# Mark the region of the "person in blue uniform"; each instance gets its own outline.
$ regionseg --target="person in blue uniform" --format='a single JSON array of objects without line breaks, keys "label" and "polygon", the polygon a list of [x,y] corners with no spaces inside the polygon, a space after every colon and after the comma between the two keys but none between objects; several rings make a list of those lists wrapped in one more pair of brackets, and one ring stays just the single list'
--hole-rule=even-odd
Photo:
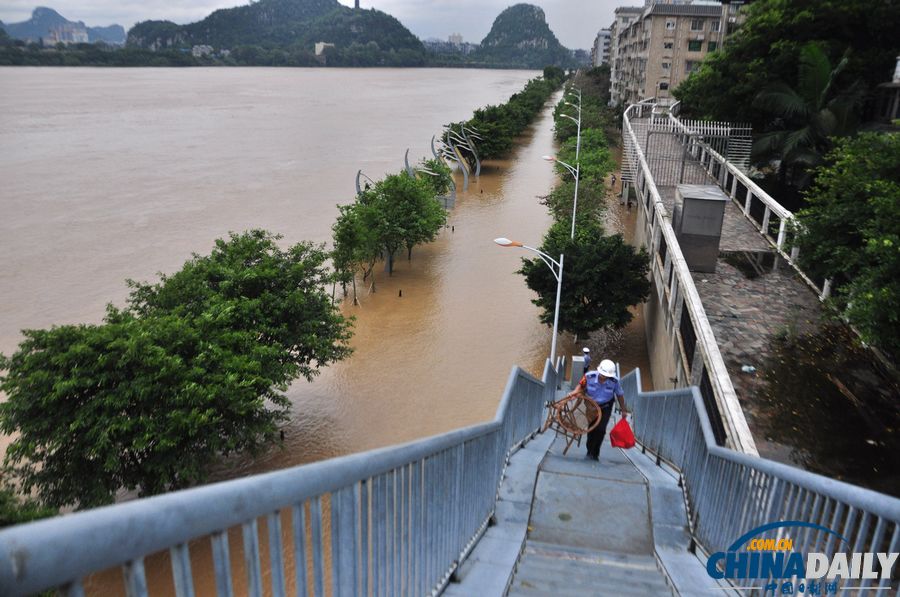
[{"label": "person in blue uniform", "polygon": [[617,378],[615,363],[608,359],[604,359],[600,363],[597,370],[587,372],[578,385],[568,396],[573,397],[584,393],[599,405],[601,421],[593,430],[589,432],[586,445],[587,449],[586,459],[598,461],[600,450],[612,412],[614,402],[617,398],[622,413],[627,413],[624,401],[624,392]]},{"label": "person in blue uniform", "polygon": [[591,360],[590,349],[587,347],[583,347],[583,360],[584,364],[583,369],[584,373],[587,373],[590,369]]}]

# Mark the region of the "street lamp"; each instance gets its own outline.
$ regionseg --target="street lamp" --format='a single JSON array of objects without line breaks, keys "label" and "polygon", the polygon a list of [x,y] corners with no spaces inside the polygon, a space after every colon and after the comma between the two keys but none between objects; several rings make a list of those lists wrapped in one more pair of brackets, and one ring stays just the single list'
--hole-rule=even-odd
[{"label": "street lamp", "polygon": [[579,159],[580,155],[580,139],[581,123],[580,110],[578,119],[567,114],[560,114],[560,117],[566,118],[576,123],[577,127],[576,155],[576,163]]},{"label": "street lamp", "polygon": [[576,162],[576,166],[573,167],[569,164],[558,159],[554,156],[545,155],[542,159],[549,161],[555,162],[565,167],[575,178],[575,187],[573,205],[571,229],[570,239],[574,239],[575,226],[580,172],[580,162]]},{"label": "street lamp", "polygon": [[556,354],[557,334],[561,292],[564,258],[564,254],[561,254],[558,262],[545,253],[535,248],[525,245],[518,241],[514,241],[504,237],[494,239],[494,243],[504,247],[519,247],[536,253],[551,270],[554,277],[557,281],[557,288],[550,358],[552,366],[556,367]]},{"label": "street lamp", "polygon": [[567,114],[560,114],[560,116],[567,118],[576,123],[577,127],[576,156],[576,163],[579,159],[580,153],[580,138],[582,114],[582,108],[581,93],[580,89],[574,89],[578,92],[578,105],[574,104],[564,99],[563,103],[576,109],[577,113],[577,119]]}]

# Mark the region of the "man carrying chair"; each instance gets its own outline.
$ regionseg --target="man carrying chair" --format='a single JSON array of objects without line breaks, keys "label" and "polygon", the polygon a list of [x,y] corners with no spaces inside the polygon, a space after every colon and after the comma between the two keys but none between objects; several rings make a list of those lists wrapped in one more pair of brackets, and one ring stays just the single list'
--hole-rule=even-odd
[{"label": "man carrying chair", "polygon": [[598,404],[600,411],[600,423],[589,432],[586,445],[587,449],[586,459],[597,461],[599,457],[599,453],[612,412],[614,402],[617,398],[623,415],[627,413],[624,400],[624,392],[618,380],[615,364],[610,359],[605,359],[600,362],[597,370],[587,372],[578,385],[566,398],[573,397],[581,394],[585,394]]}]

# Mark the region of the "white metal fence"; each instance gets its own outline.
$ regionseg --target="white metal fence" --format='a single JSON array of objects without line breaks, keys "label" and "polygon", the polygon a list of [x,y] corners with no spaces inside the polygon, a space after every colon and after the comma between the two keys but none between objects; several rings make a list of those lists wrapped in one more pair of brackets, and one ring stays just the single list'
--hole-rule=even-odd
[{"label": "white metal fence", "polygon": [[629,159],[633,159],[634,185],[646,224],[647,249],[651,256],[650,272],[661,303],[665,305],[666,328],[673,337],[678,359],[678,366],[683,369],[685,385],[698,385],[718,442],[749,454],[757,454],[755,444],[700,298],[668,217],[666,208],[632,123],[632,119],[649,116],[655,107],[649,102],[630,106],[625,112],[623,120],[623,135]]}]

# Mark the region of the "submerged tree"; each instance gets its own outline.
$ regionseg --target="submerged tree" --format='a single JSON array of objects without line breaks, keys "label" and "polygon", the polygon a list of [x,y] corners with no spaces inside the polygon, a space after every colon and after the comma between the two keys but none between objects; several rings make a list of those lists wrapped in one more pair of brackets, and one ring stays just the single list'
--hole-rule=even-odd
[{"label": "submerged tree", "polygon": [[432,188],[422,181],[411,177],[404,173],[387,176],[361,195],[359,201],[368,207],[366,223],[373,231],[385,253],[387,272],[392,275],[396,251],[405,246],[410,252],[416,244],[433,241],[446,221],[446,213],[437,201]]},{"label": "submerged tree", "polygon": [[420,174],[420,178],[433,192],[437,197],[445,195],[452,189],[453,182],[452,171],[443,160],[433,158],[421,161],[421,166],[426,172]]},{"label": "submerged tree", "polygon": [[341,284],[345,295],[347,283],[353,285],[354,304],[359,304],[356,285],[356,274],[362,272],[365,279],[370,273],[380,254],[380,245],[375,229],[369,224],[373,217],[370,213],[372,207],[362,203],[356,203],[339,207],[339,215],[332,227],[333,239],[332,262],[337,280]]},{"label": "submerged tree", "polygon": [[0,356],[0,388],[9,397],[0,407],[0,430],[16,436],[7,450],[6,464],[25,494],[33,492],[47,505],[89,507],[111,502],[118,489],[137,489],[143,496],[202,482],[216,458],[237,452],[254,452],[276,437],[277,425],[287,417],[289,402],[283,393],[298,376],[310,380],[321,366],[348,356],[349,323],[334,308],[323,287],[331,278],[324,266],[327,253],[305,242],[282,251],[269,233],[254,231],[219,240],[210,256],[194,256],[180,271],[153,284],[133,283],[127,309],[108,308],[102,325],[64,325],[46,330],[27,330],[17,352],[8,358]]}]

